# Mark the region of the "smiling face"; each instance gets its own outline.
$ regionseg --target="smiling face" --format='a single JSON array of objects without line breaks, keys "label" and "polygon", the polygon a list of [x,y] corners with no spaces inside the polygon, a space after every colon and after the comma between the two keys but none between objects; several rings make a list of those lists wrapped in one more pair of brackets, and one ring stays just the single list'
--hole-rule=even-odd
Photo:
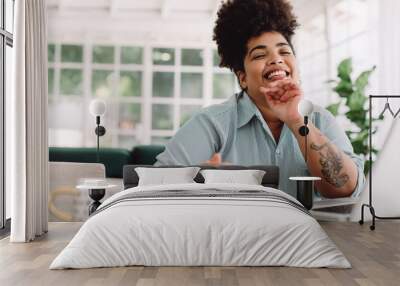
[{"label": "smiling face", "polygon": [[257,105],[264,105],[265,101],[264,96],[260,93],[259,88],[262,86],[268,86],[269,83],[287,78],[291,78],[296,82],[298,82],[299,78],[295,56],[287,40],[278,32],[265,32],[259,36],[250,39],[247,44],[247,51],[244,60],[244,71],[239,71],[238,73],[240,84],[243,89],[247,89],[249,95]]}]

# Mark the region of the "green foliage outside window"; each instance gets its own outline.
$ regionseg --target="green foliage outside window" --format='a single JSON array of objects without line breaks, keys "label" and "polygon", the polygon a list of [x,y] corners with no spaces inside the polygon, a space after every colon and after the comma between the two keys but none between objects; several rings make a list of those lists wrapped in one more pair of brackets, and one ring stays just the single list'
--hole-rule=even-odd
[{"label": "green foliage outside window", "polygon": [[152,129],[168,130],[172,130],[173,128],[173,107],[172,105],[160,104],[153,104],[152,109]]},{"label": "green foliage outside window", "polygon": [[121,64],[142,64],[143,62],[143,48],[141,47],[121,47]]},{"label": "green foliage outside window", "polygon": [[62,45],[61,48],[61,62],[67,62],[82,63],[83,61],[83,47],[80,45]]},{"label": "green foliage outside window", "polygon": [[54,92],[54,70],[53,68],[49,68],[48,71],[48,94],[53,94]]},{"label": "green foliage outside window", "polygon": [[181,97],[184,98],[202,98],[203,94],[203,74],[199,73],[182,73],[181,76]]},{"label": "green foliage outside window", "polygon": [[94,96],[101,97],[108,97],[112,95],[113,81],[113,71],[109,70],[94,70],[92,73],[92,93]]},{"label": "green foliage outside window", "polygon": [[142,77],[142,73],[138,71],[121,71],[120,73],[119,88],[119,95],[125,97],[140,97],[141,95]]},{"label": "green foliage outside window", "polygon": [[48,62],[54,62],[55,58],[55,45],[53,44],[49,44],[48,47]]},{"label": "green foliage outside window", "polygon": [[174,65],[175,61],[175,53],[174,49],[168,48],[155,48],[154,47],[152,57],[153,55],[153,64],[158,65]]},{"label": "green foliage outside window", "polygon": [[235,91],[235,87],[236,79],[235,75],[233,73],[223,74],[214,73],[213,78],[213,98],[220,99],[224,99],[229,97],[233,95]]},{"label": "green foliage outside window", "polygon": [[111,64],[114,63],[114,47],[112,46],[94,46],[92,51],[93,63],[107,64]]},{"label": "green foliage outside window", "polygon": [[173,97],[174,91],[174,73],[170,72],[154,72],[153,75],[153,97]]},{"label": "green foliage outside window", "polygon": [[202,66],[203,64],[203,51],[199,49],[182,49],[181,52],[181,64],[187,66]]},{"label": "green foliage outside window", "polygon": [[61,69],[60,86],[60,91],[61,95],[81,95],[83,92],[83,74],[81,69],[69,69],[65,68],[67,69]]}]

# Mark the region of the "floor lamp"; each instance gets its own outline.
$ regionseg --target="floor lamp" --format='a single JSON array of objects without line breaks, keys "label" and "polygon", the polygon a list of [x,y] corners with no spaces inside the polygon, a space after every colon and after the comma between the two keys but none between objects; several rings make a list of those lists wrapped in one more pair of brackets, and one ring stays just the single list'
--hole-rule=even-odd
[{"label": "floor lamp", "polygon": [[[300,177],[290,177],[289,179],[297,182],[297,199],[309,210],[313,207],[314,181],[321,180],[321,177],[305,176]],[[309,117],[312,114],[314,107],[311,101],[303,99],[299,102],[298,109],[299,113],[301,114],[304,119],[304,125],[300,127],[298,131],[300,135],[304,137],[305,143],[305,162],[307,167],[308,153],[308,146],[307,137],[309,130],[307,126]]]},{"label": "floor lamp", "polygon": [[95,133],[97,137],[97,163],[101,162],[100,161],[99,152],[99,137],[105,135],[106,131],[105,127],[100,125],[100,118],[105,114],[106,110],[106,105],[104,101],[97,99],[93,100],[92,100],[89,106],[89,110],[92,115],[95,116],[96,120],[96,125]]}]

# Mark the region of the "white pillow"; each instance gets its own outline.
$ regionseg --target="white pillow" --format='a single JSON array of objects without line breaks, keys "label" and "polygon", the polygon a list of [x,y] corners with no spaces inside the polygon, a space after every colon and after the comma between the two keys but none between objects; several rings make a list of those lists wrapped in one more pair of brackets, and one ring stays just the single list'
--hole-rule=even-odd
[{"label": "white pillow", "polygon": [[231,183],[242,184],[257,185],[261,185],[264,176],[266,172],[261,170],[223,170],[208,169],[200,171],[200,172],[204,178],[206,183]]},{"label": "white pillow", "polygon": [[197,167],[190,167],[168,168],[156,168],[138,167],[134,169],[138,173],[139,179],[138,186],[158,185],[173,184],[195,183],[194,179],[201,168]]}]

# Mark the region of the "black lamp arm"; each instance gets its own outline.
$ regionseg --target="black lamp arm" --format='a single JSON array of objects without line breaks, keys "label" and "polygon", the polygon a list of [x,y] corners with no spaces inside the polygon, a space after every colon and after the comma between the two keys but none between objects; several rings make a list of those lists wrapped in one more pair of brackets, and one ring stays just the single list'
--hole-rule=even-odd
[{"label": "black lamp arm", "polygon": [[105,127],[100,125],[100,116],[96,116],[96,123],[97,127],[95,129],[95,133],[97,137],[97,150],[96,155],[98,164],[100,162],[99,147],[99,137],[105,135],[106,131]]},{"label": "black lamp arm", "polygon": [[304,125],[299,128],[299,133],[300,135],[305,137],[305,162],[307,165],[307,159],[308,155],[307,153],[308,149],[307,142],[307,136],[309,132],[309,128],[307,127],[308,121],[308,116],[304,116]]}]

